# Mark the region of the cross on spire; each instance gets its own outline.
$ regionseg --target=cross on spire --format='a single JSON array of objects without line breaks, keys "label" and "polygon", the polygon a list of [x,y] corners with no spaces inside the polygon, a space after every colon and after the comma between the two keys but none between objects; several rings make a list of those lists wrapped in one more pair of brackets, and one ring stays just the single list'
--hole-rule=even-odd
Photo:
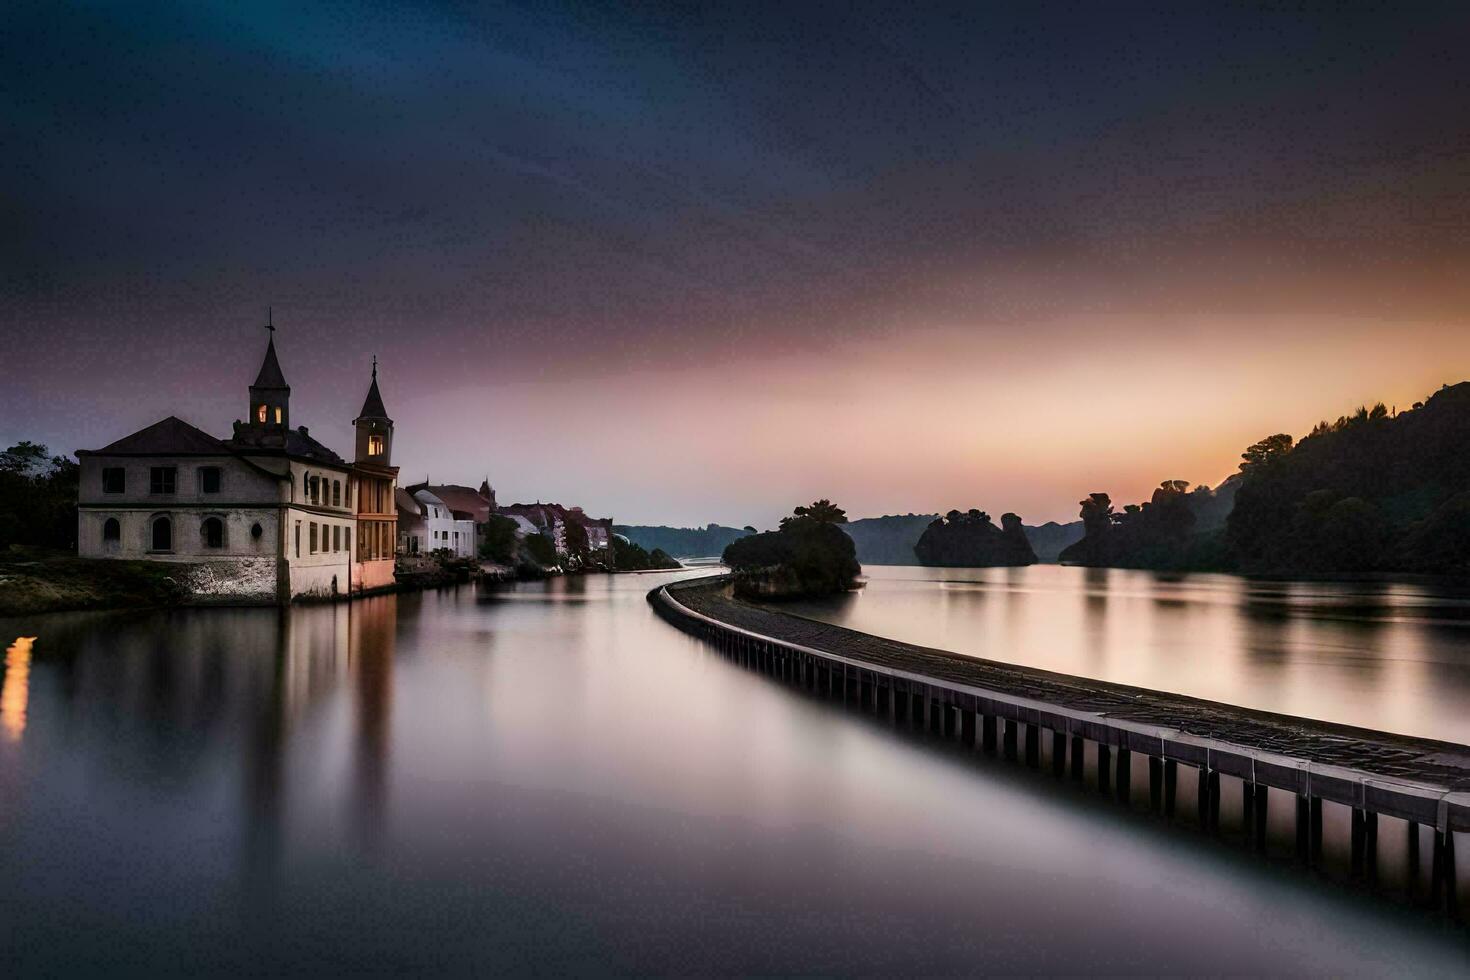
[{"label": "cross on spire", "polygon": [[373,355],[372,362],[372,377],[375,382],[377,378],[377,359],[376,355]]},{"label": "cross on spire", "polygon": [[273,325],[273,312],[272,307],[268,306],[268,321],[264,328],[273,334],[276,329]]}]

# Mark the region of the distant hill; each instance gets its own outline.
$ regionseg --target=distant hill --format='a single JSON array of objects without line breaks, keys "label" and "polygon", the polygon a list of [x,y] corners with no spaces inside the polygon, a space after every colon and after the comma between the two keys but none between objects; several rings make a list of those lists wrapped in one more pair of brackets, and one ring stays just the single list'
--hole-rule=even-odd
[{"label": "distant hill", "polygon": [[[922,564],[913,550],[926,530],[939,514],[906,514],[856,520],[841,526],[855,542],[859,561],[865,564],[916,565]],[[1051,522],[1038,526],[1022,526],[1039,562],[1055,562],[1061,550],[1083,536],[1083,528],[1081,520],[1065,524]]]},{"label": "distant hill", "polygon": [[916,565],[920,562],[914,554],[914,547],[926,528],[938,516],[934,514],[907,514],[855,520],[840,526],[853,540],[856,547],[858,560],[863,564]]},{"label": "distant hill", "polygon": [[1240,488],[1223,536],[1230,562],[1241,571],[1270,573],[1401,572],[1460,573],[1470,572],[1470,381],[1447,386],[1411,410],[1395,413],[1380,404],[1317,426],[1293,448],[1287,436],[1272,437],[1246,451]]},{"label": "distant hill", "polygon": [[1056,563],[1061,552],[1066,548],[1082,538],[1084,532],[1083,523],[1079,520],[1063,524],[1051,521],[1039,526],[1023,526],[1024,530],[1038,561],[1044,563]]},{"label": "distant hill", "polygon": [[1060,552],[1059,561],[1086,566],[1180,570],[1226,567],[1222,551],[1223,527],[1241,483],[1238,475],[1225,480],[1217,490],[1201,485],[1191,490],[1186,480],[1164,480],[1148,501],[1128,505],[1116,512],[1107,493],[1092,493],[1081,505],[1083,536]]},{"label": "distant hill", "polygon": [[691,558],[719,556],[731,542],[754,532],[746,529],[722,526],[712,523],[702,528],[682,528],[663,526],[615,525],[614,532],[625,536],[633,543],[650,552],[660,549],[669,555],[679,558]]},{"label": "distant hill", "polygon": [[976,508],[965,512],[954,510],[930,523],[914,548],[915,555],[926,566],[967,567],[1021,566],[1035,564],[1037,559],[1022,527],[1021,519],[1013,513],[1003,514],[1001,527],[997,527],[986,513]]}]

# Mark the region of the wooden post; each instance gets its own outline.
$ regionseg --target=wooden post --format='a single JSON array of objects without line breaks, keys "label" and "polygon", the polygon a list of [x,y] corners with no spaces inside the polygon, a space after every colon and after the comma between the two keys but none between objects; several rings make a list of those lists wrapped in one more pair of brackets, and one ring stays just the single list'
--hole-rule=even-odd
[{"label": "wooden post", "polygon": [[1421,873],[1420,840],[1420,826],[1417,822],[1409,821],[1407,827],[1408,884],[1410,899],[1416,897]]},{"label": "wooden post", "polygon": [[1322,801],[1320,797],[1313,797],[1310,801],[1310,863],[1314,866],[1320,865],[1323,847],[1323,832]]},{"label": "wooden post", "polygon": [[1071,778],[1076,781],[1082,781],[1084,777],[1085,765],[1085,739],[1080,735],[1073,734],[1071,741]]},{"label": "wooden post", "polygon": [[1177,782],[1177,761],[1165,759],[1164,764],[1164,790],[1163,794],[1164,812],[1166,819],[1170,819],[1174,816]]},{"label": "wooden post", "polygon": [[1267,825],[1268,789],[1265,785],[1258,787],[1255,799],[1256,847],[1258,851],[1265,851],[1267,840]]},{"label": "wooden post", "polygon": [[1363,866],[1364,838],[1364,811],[1354,806],[1351,811],[1350,849],[1351,873],[1355,876],[1362,874]]}]

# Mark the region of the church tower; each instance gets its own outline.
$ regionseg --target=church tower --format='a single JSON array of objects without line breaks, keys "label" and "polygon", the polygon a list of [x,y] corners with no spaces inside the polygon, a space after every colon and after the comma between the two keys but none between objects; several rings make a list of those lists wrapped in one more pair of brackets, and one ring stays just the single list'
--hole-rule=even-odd
[{"label": "church tower", "polygon": [[290,388],[283,376],[274,346],[274,326],[268,323],[266,329],[271,333],[263,361],[254,383],[250,387],[247,421],[241,434],[250,442],[260,445],[284,446],[289,428],[289,404]]},{"label": "church tower", "polygon": [[360,413],[353,423],[356,431],[356,445],[355,462],[374,464],[385,467],[391,466],[392,433],[394,423],[388,416],[378,388],[377,375],[377,360],[374,356],[371,384]]}]

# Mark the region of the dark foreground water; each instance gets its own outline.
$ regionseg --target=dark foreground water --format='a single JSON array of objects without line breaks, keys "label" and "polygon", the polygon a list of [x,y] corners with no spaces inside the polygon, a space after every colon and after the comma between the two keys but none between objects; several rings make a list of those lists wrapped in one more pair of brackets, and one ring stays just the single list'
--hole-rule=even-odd
[{"label": "dark foreground water", "polygon": [[260,973],[387,972],[1185,972],[1461,975],[1467,966],[1465,933],[1437,918],[1235,847],[1137,813],[1041,773],[927,743],[744,672],[652,617],[642,595],[663,575],[563,580],[480,595],[473,588],[330,607],[61,616],[3,625],[8,650],[0,702],[0,971],[148,973],[238,969]]},{"label": "dark foreground water", "polygon": [[1389,579],[1343,583],[1252,580],[1229,575],[1191,575],[1039,565],[1025,568],[973,569],[865,566],[866,588],[849,595],[791,605],[792,611],[870,633],[967,654],[1284,713],[1446,741],[1470,744],[1470,582]]}]

